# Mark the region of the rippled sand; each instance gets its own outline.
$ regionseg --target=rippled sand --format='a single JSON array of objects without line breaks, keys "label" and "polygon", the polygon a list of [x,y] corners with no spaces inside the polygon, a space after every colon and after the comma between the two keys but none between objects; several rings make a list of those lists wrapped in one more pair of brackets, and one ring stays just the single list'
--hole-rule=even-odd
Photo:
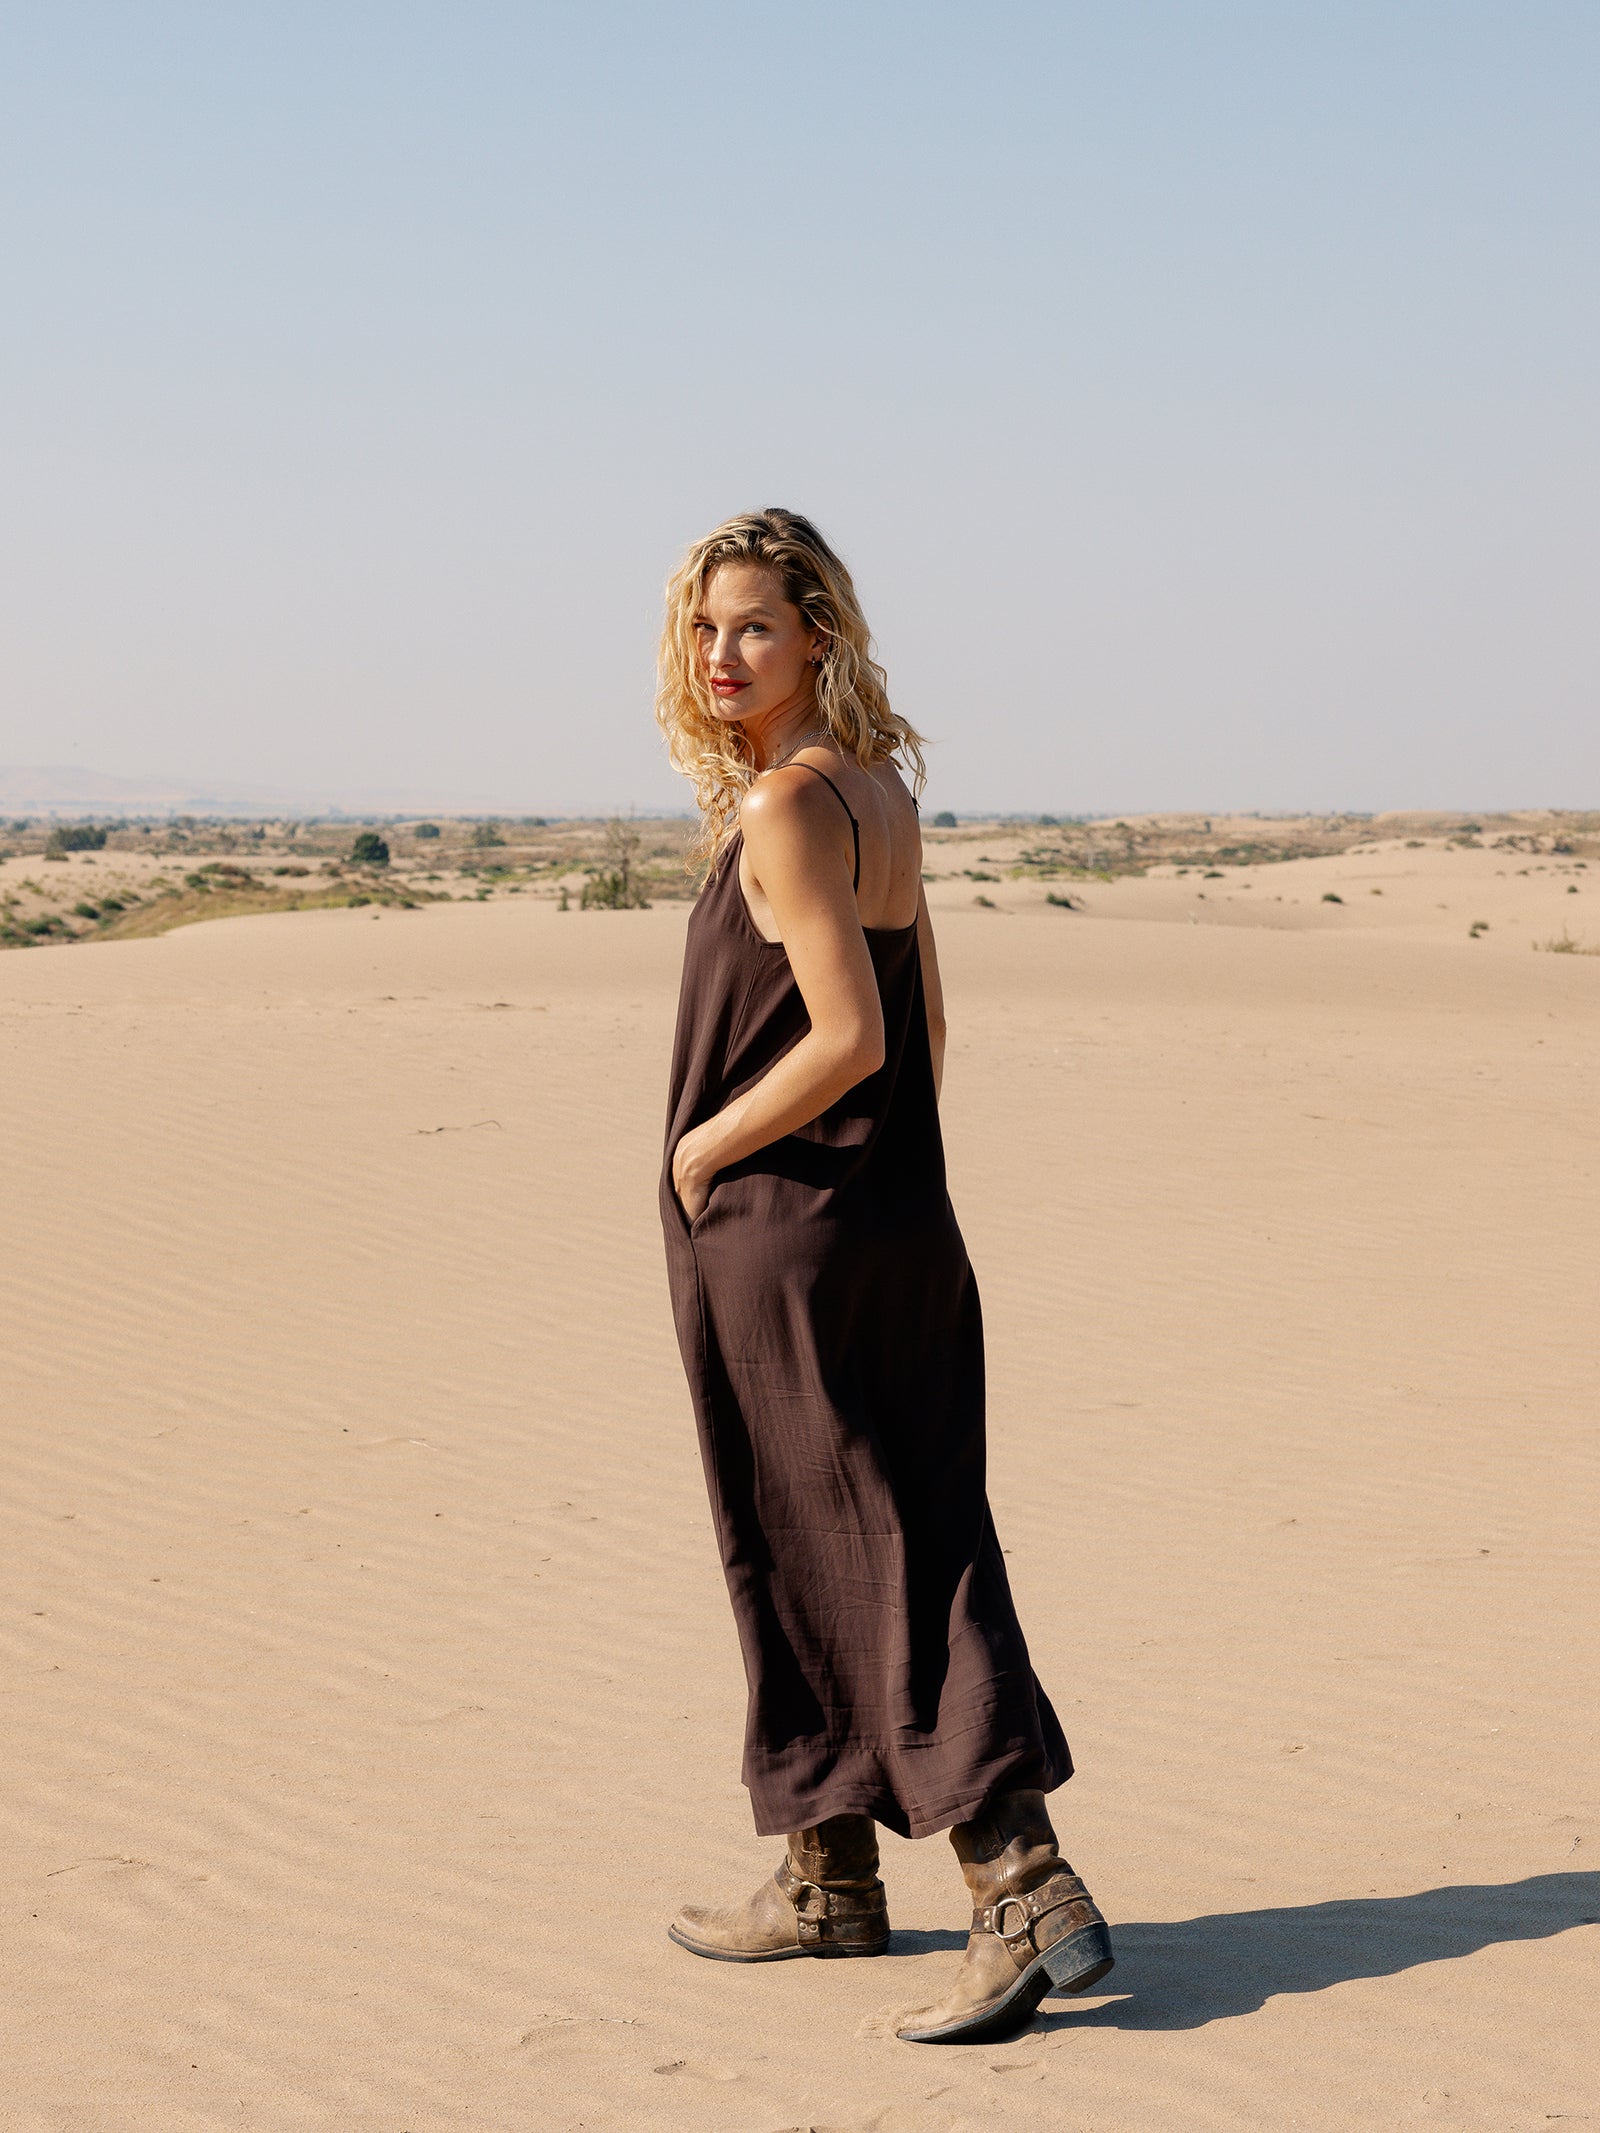
[{"label": "rippled sand", "polygon": [[669,1945],[663,1926],[680,1897],[739,1894],[770,1866],[736,1781],[743,1687],[666,1308],[653,1196],[683,908],[583,915],[512,903],[249,918],[135,942],[42,949],[0,960],[5,1156],[4,1287],[5,2127],[71,2133],[644,2129],[944,2133],[1005,2123],[1109,2133],[1251,2127],[1528,2129],[1599,2112],[1591,2037],[1600,1913],[1594,1540],[1600,958],[1528,952],[1536,938],[1599,938],[1600,874],[1401,847],[1228,876],[1088,885],[1081,913],[1045,906],[1039,886],[935,884],[954,1026],[946,1105],[953,1188],[986,1298],[992,1369],[992,1495],[1038,1667],[1065,1715],[1081,1773],[1057,1801],[1064,1841],[1118,1929],[1114,1987],[1000,2048],[922,2051],[893,2042],[886,2012],[932,1996],[959,1943],[966,1905],[947,1845],[885,1842],[896,1949],[877,1963],[710,1966]]}]

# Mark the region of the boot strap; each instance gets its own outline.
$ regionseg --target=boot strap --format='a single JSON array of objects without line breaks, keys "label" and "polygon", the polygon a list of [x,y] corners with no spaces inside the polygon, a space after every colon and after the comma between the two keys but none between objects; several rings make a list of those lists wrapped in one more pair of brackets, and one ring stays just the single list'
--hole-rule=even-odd
[{"label": "boot strap", "polygon": [[[1037,1888],[1022,1895],[1007,1895],[992,1905],[973,1910],[972,1931],[996,1936],[1015,1957],[1023,1946],[1038,1950],[1036,1929],[1042,1918],[1075,1903],[1092,1903],[1082,1879],[1074,1874],[1058,1874]],[[1013,1914],[1014,1922],[1008,1927],[1004,1920],[1008,1912]]]},{"label": "boot strap", "polygon": [[881,1883],[875,1882],[864,1888],[833,1890],[794,1874],[786,1856],[776,1869],[775,1880],[795,1909],[799,1943],[808,1947],[839,1936],[836,1928],[853,1922],[859,1925],[875,1909],[873,1897],[881,1892]]}]

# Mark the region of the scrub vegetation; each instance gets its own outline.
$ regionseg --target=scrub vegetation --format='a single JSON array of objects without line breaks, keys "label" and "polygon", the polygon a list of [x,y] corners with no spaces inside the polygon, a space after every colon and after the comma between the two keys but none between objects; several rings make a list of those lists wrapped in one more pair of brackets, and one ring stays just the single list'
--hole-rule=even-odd
[{"label": "scrub vegetation", "polygon": [[[438,901],[549,900],[559,909],[601,913],[693,899],[699,879],[687,864],[695,826],[687,816],[620,818],[334,818],[264,821],[190,817],[77,821],[27,817],[0,823],[0,949],[146,936],[213,917],[357,906],[405,911]],[[1525,813],[1480,817],[1406,815],[1291,817],[1179,815],[1098,819],[1048,815],[983,819],[937,815],[924,826],[924,879],[984,886],[1009,881],[1069,884],[1165,871],[1225,883],[1236,869],[1299,858],[1358,852],[1369,843],[1494,851],[1517,873],[1553,870],[1580,876],[1600,854],[1600,813]],[[1578,955],[1596,952],[1566,933],[1535,943],[1546,952]]]},{"label": "scrub vegetation", "polygon": [[227,818],[165,817],[82,822],[23,817],[0,825],[0,949],[148,936],[211,918],[346,907],[404,911],[443,901],[488,901],[515,896],[599,910],[647,908],[651,902],[692,899],[698,883],[685,867],[694,824],[682,816],[623,820],[529,818],[352,821],[348,818],[246,822]]},{"label": "scrub vegetation", "polygon": [[1445,815],[1212,816],[1179,814],[1106,820],[1044,815],[959,820],[939,814],[924,829],[925,879],[996,879],[978,867],[999,867],[1012,880],[1110,880],[1169,868],[1223,881],[1230,870],[1357,851],[1365,844],[1408,837],[1413,848],[1491,849],[1508,853],[1600,856],[1600,814],[1541,812],[1474,818]]}]

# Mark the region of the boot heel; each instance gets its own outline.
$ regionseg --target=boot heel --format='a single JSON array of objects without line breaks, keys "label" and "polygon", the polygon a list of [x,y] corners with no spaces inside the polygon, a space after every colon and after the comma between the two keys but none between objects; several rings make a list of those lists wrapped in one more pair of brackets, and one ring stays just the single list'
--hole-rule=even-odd
[{"label": "boot heel", "polygon": [[1053,1944],[1043,1956],[1044,1966],[1056,1991],[1068,1994],[1083,1993],[1103,1977],[1114,1967],[1114,1957],[1107,1927],[1097,1923],[1086,1927]]}]

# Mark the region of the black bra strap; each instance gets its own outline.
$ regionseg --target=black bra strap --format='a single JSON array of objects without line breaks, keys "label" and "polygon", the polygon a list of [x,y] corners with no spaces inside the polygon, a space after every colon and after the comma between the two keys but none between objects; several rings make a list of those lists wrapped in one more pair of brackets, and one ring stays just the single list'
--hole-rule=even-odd
[{"label": "black bra strap", "polygon": [[860,864],[860,849],[859,824],[838,786],[826,773],[816,766],[803,762],[795,761],[785,767],[796,767],[812,771],[832,790],[850,820],[853,834],[855,861],[852,887],[854,891],[859,889]]}]

